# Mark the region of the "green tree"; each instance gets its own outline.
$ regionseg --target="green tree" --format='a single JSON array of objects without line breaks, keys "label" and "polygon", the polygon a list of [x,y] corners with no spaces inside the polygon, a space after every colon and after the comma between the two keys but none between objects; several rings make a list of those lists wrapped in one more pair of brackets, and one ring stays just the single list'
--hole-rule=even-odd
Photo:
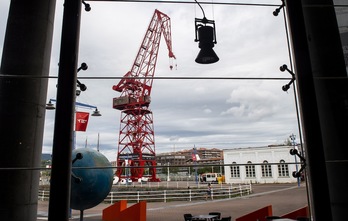
[{"label": "green tree", "polygon": [[179,172],[179,168],[177,167],[170,167],[169,169],[170,173],[175,174],[177,174]]},{"label": "green tree", "polygon": [[287,146],[291,146],[292,144],[292,143],[290,139],[291,138],[287,138],[284,142],[285,145]]},{"label": "green tree", "polygon": [[211,167],[202,167],[204,168],[200,167],[202,168],[198,168],[197,173],[200,174],[207,173],[211,172]]}]

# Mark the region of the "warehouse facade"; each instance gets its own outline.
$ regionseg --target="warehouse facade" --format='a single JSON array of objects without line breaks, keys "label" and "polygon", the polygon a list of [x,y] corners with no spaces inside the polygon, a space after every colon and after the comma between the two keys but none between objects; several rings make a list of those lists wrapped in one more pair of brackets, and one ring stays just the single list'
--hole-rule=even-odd
[{"label": "warehouse facade", "polygon": [[293,146],[277,145],[279,146],[253,147],[247,148],[227,149],[223,150],[225,168],[225,182],[228,183],[287,183],[298,182],[297,179],[292,176],[293,171],[298,171],[300,168],[300,163],[296,168],[296,162],[299,163],[300,159],[294,156],[289,153]]}]

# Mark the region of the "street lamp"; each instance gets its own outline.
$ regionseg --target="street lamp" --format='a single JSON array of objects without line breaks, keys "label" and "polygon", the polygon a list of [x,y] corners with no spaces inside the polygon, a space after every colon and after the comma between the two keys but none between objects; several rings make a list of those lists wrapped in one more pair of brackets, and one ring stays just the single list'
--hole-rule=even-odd
[{"label": "street lamp", "polygon": [[[78,102],[75,102],[75,110],[77,106],[78,107],[79,107],[87,109],[94,109],[93,114],[92,112],[91,116],[97,116],[95,117],[102,116],[100,113],[100,112],[96,106],[91,105]],[[50,99],[48,103],[46,105],[46,109],[49,110],[54,110],[55,108],[54,103],[56,103],[56,100],[54,99]],[[73,130],[73,137],[74,141],[72,146],[74,150],[76,147],[76,130],[77,129]],[[75,111],[76,113],[76,110]]]},{"label": "street lamp", "polygon": [[214,45],[217,43],[216,38],[215,20],[208,20],[205,16],[204,10],[203,9],[197,0],[195,0],[195,1],[201,9],[203,14],[203,19],[195,18],[195,42],[199,42],[199,48],[201,49],[195,60],[195,62],[199,63],[200,64],[211,64],[216,62],[219,61],[219,57],[216,54],[213,49]]},{"label": "street lamp", "polygon": [[[91,105],[83,103],[77,102],[75,102],[75,107],[79,107],[89,109],[94,109],[93,114],[92,112],[91,116],[103,116],[100,113],[100,112],[96,106]],[[49,110],[54,110],[55,108],[54,103],[57,101],[54,99],[50,99],[48,103],[46,105],[46,109]]]},{"label": "street lamp", "polygon": [[198,180],[197,167],[197,157],[196,159],[197,154],[197,150],[195,146],[194,146],[193,150],[194,158],[194,162],[195,168],[194,166],[195,172],[195,180],[196,184],[198,184]]},{"label": "street lamp", "polygon": [[46,109],[49,110],[54,110],[55,108],[55,107],[51,100],[48,101],[50,102],[46,104]]},{"label": "street lamp", "polygon": [[73,133],[72,131],[74,106],[75,98],[73,95],[77,78],[76,69],[79,51],[80,26],[81,16],[81,1],[65,1],[64,6],[64,10],[62,24],[61,49],[60,52],[57,93],[58,107],[56,111],[52,152],[52,173],[50,187],[50,197],[48,213],[48,221],[59,220],[68,220],[68,214],[70,198],[70,192],[71,170],[72,166],[71,161],[71,156],[72,146],[71,141]]}]

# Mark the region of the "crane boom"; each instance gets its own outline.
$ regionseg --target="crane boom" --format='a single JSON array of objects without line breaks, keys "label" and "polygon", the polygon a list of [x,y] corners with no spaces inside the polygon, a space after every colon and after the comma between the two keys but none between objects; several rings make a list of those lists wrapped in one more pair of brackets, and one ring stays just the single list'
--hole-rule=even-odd
[{"label": "crane boom", "polygon": [[[175,57],[172,51],[171,30],[170,18],[165,14],[156,9],[153,15],[130,71],[125,74],[118,84],[113,86],[113,90],[121,93],[120,96],[113,99],[113,108],[121,111],[120,127],[118,148],[117,163],[118,168],[116,174],[119,178],[125,177],[129,178],[129,171],[124,170],[125,166],[134,167],[130,169],[130,178],[135,181],[143,177],[148,176],[150,181],[159,181],[156,177],[156,168],[152,167],[147,175],[144,175],[144,166],[156,166],[155,153],[155,147],[152,111],[148,108],[151,102],[151,92],[161,38],[162,33],[166,43],[169,53],[169,57],[172,62]],[[174,67],[170,62],[170,70]]]},{"label": "crane boom", "polygon": [[[171,60],[176,58],[175,57],[172,51],[171,30],[171,26],[170,19],[167,15],[161,12],[156,9],[154,13],[143,40],[136,57],[133,63],[131,70],[127,72],[118,84],[113,86],[113,90],[121,92],[121,97],[128,96],[137,99],[141,99],[145,96],[149,96],[151,92],[154,74],[158,56],[158,53],[162,32],[169,52],[169,57]],[[125,103],[115,98],[114,108],[122,110],[124,106],[130,104],[128,103],[136,101],[131,99]],[[170,66],[171,70],[173,66],[171,62]]]}]

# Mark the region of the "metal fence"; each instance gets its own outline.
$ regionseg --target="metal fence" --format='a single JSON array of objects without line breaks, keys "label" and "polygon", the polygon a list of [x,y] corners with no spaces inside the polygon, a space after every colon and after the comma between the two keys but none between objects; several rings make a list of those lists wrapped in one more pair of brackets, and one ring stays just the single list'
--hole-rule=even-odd
[{"label": "metal fence", "polygon": [[[177,185],[177,188],[171,189],[166,189],[163,187],[158,188],[158,183],[157,186],[158,190],[148,190],[149,186],[156,189],[156,185],[154,183],[150,184],[143,184],[140,186],[144,189],[134,191],[128,190],[131,188],[122,186],[115,186],[104,200],[104,203],[108,203],[112,204],[118,201],[122,200],[126,200],[131,203],[137,203],[141,201],[154,202],[162,202],[183,201],[206,200],[206,189],[201,187],[197,187],[179,188],[180,184],[173,182],[173,186]],[[212,199],[220,199],[237,197],[241,196],[248,195],[252,192],[251,184],[217,185],[219,184],[213,186],[212,193]],[[49,200],[49,190],[39,190],[39,200],[44,201]],[[134,185],[129,187],[132,188],[137,187]],[[168,182],[167,184],[168,188],[169,186]]]},{"label": "metal fence", "polygon": [[40,190],[39,188],[38,199],[38,200],[43,201],[48,201],[49,199],[49,191],[47,190]]},{"label": "metal fence", "polygon": [[[137,203],[141,201],[154,202],[160,202],[183,201],[187,201],[202,200],[206,199],[206,190],[201,188],[190,188],[186,189],[163,190],[141,191],[111,191],[104,201],[111,204],[117,201],[124,200],[131,202]],[[241,185],[230,186],[218,188],[213,188],[211,193],[213,199],[217,199],[230,198],[238,196],[249,195],[252,191],[251,184],[239,184]]]}]

